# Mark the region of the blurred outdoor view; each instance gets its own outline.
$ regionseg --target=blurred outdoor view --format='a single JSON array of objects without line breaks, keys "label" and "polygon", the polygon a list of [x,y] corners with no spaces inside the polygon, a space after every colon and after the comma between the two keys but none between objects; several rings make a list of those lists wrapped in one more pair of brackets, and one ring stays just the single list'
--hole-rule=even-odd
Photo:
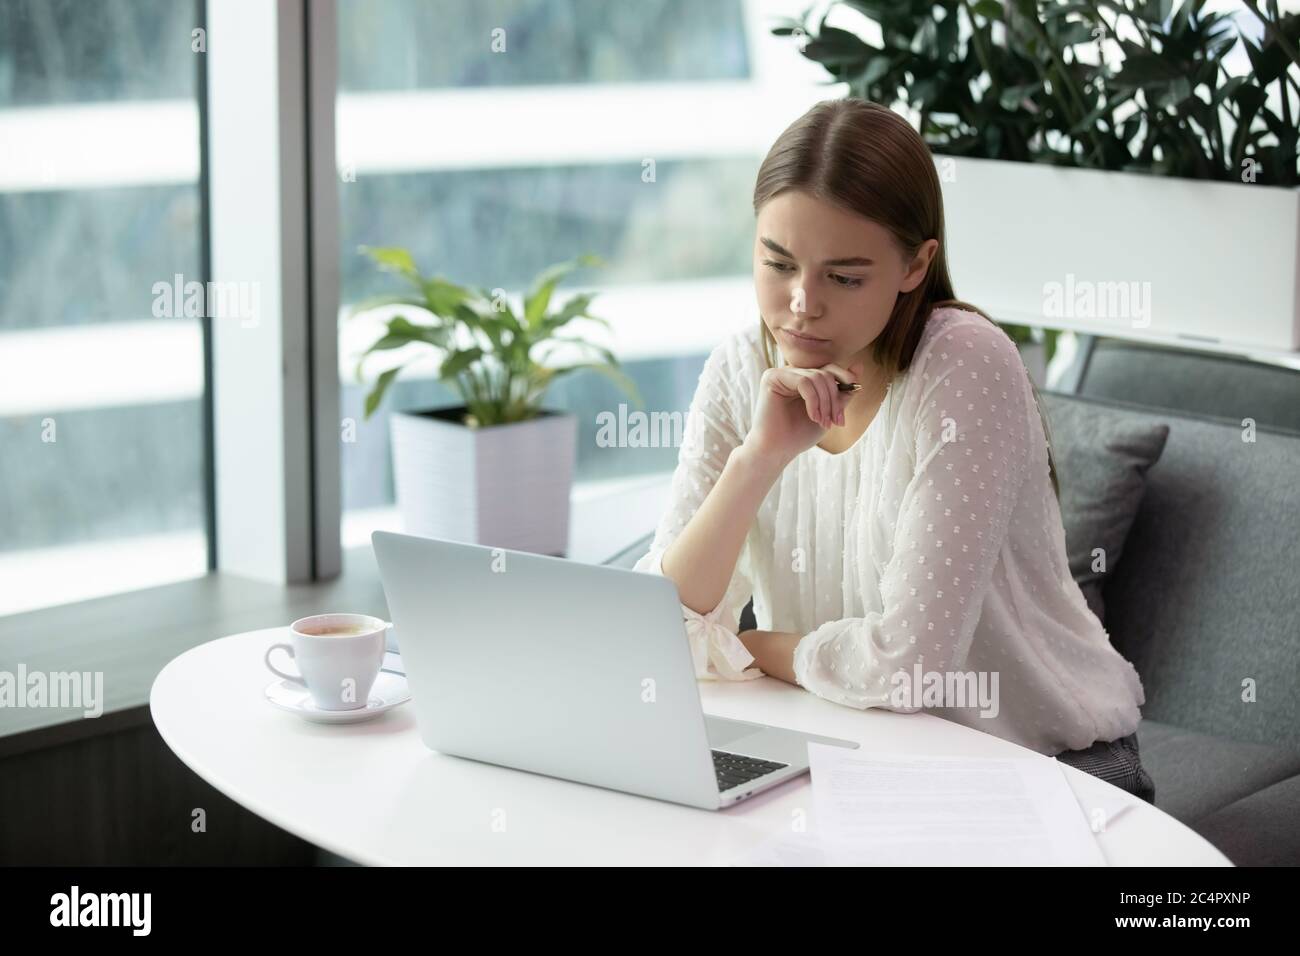
[{"label": "blurred outdoor view", "polygon": [[[392,286],[356,252],[359,245],[405,245],[425,272],[518,295],[545,266],[591,252],[609,265],[577,274],[561,289],[597,288],[593,312],[614,324],[612,343],[651,411],[686,411],[708,349],[724,334],[758,318],[752,304],[750,195],[758,162],[777,133],[811,103],[833,93],[788,40],[769,36],[769,18],[797,12],[798,5],[776,0],[650,0],[638,4],[579,0],[340,0],[337,120],[343,305]],[[207,572],[203,327],[199,318],[154,315],[154,284],[201,276],[198,89],[202,54],[191,50],[199,5],[175,0],[0,0],[0,614],[138,588]],[[367,543],[369,531],[395,522],[387,412],[455,402],[426,370],[400,379],[375,417],[363,422],[364,385],[354,378],[356,356],[372,339],[373,319],[340,321],[341,416],[357,421],[356,441],[343,444],[344,547]],[[546,406],[574,411],[581,422],[575,496],[672,469],[675,447],[600,448],[595,417],[628,399],[595,373],[578,373],[553,387]]]}]

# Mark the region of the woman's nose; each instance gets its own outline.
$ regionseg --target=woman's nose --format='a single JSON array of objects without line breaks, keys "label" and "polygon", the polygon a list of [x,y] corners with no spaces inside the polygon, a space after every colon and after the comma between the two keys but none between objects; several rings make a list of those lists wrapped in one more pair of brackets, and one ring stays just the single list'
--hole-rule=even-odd
[{"label": "woman's nose", "polygon": [[803,284],[796,284],[791,291],[790,309],[793,314],[803,314],[816,317],[820,314],[819,302],[814,299]]}]

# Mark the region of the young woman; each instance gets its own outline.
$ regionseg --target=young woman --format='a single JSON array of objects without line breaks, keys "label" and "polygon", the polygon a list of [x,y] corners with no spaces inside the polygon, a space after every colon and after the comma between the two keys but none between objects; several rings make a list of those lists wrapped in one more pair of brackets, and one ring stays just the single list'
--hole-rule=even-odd
[{"label": "young woman", "polygon": [[[757,225],[753,259],[760,324],[728,336],[708,357],[689,410],[668,510],[637,569],[669,576],[678,588],[698,677],[742,680],[769,674],[845,706],[936,714],[1068,761],[1153,801],[1152,783],[1140,765],[1135,734],[1145,696],[1136,670],[1115,650],[1068,569],[1057,478],[1035,389],[1010,338],[981,311],[954,298],[945,253],[941,190],[929,148],[901,116],[863,100],[818,103],[780,136],[759,169],[754,196]],[[738,615],[752,594],[757,629],[737,633]]]}]

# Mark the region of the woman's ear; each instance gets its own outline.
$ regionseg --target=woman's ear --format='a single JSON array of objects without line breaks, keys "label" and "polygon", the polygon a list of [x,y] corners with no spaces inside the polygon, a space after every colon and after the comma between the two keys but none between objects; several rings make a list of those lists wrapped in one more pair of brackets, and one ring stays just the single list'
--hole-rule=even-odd
[{"label": "woman's ear", "polygon": [[934,239],[928,239],[922,243],[903,278],[899,292],[906,293],[913,291],[921,282],[927,273],[938,247],[938,241]]}]

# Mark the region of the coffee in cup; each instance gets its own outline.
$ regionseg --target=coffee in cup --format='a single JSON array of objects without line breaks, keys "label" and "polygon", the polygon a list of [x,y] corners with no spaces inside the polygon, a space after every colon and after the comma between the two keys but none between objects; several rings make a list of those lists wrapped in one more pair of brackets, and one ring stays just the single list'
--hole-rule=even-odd
[{"label": "coffee in cup", "polygon": [[310,636],[354,636],[370,632],[370,627],[364,624],[341,623],[325,624],[298,625],[298,629],[302,634]]},{"label": "coffee in cup", "polygon": [[[318,709],[337,711],[361,709],[367,705],[369,694],[381,668],[386,647],[386,633],[391,624],[379,618],[368,615],[344,613],[327,613],[300,618],[290,625],[290,643],[274,643],[263,656],[267,667],[281,678],[306,687]],[[298,675],[281,671],[271,663],[271,656],[277,649],[285,651],[297,665]]]}]

